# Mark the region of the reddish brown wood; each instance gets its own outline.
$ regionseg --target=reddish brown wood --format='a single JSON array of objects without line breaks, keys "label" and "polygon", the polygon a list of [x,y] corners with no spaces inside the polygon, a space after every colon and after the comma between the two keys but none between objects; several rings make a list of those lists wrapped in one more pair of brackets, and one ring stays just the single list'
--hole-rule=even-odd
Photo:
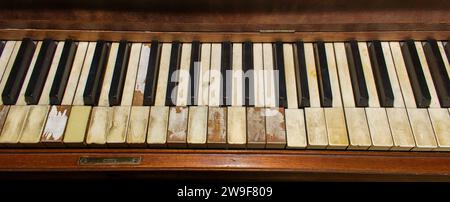
[{"label": "reddish brown wood", "polygon": [[[285,150],[180,150],[158,149],[31,149],[1,149],[0,154],[0,171],[74,171],[78,172],[85,171],[189,171],[226,172],[269,173],[275,176],[289,176],[294,180],[298,180],[316,178],[316,180],[333,179],[355,179],[359,180],[376,179],[388,180],[392,179],[415,180],[441,180],[450,181],[450,153],[426,152],[378,152],[356,151]],[[108,165],[82,166],[77,163],[81,156],[100,157],[142,157],[142,162],[138,165]],[[260,177],[270,177],[261,173]],[[361,176],[370,176],[362,179]]]}]

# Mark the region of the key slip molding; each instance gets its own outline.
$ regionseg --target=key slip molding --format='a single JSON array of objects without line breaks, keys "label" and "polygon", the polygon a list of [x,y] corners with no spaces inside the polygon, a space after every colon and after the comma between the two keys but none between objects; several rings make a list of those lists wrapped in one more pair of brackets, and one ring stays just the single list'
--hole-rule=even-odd
[{"label": "key slip molding", "polygon": [[[0,105],[0,125],[7,141],[17,142],[18,147],[0,147],[0,179],[11,179],[33,177],[46,179],[75,178],[84,179],[107,178],[114,174],[145,178],[225,179],[299,181],[331,180],[336,181],[450,181],[450,152],[440,151],[393,151],[407,149],[409,145],[393,139],[391,151],[330,150],[308,149],[308,135],[289,143],[296,134],[305,134],[311,131],[320,131],[324,141],[316,146],[330,147],[334,136],[328,133],[338,128],[326,118],[331,113],[345,121],[353,108],[345,103],[344,92],[340,92],[343,99],[342,105],[325,110],[312,104],[311,108],[295,109],[302,104],[288,101],[284,116],[305,115],[300,118],[286,120],[285,140],[278,140],[278,133],[270,133],[273,128],[257,131],[245,124],[246,106],[228,107],[218,106],[214,109],[179,109],[184,112],[176,116],[176,110],[165,106],[137,107],[134,103],[143,103],[145,99],[128,101],[134,104],[111,111],[104,106],[82,106],[83,91],[65,92],[74,100],[63,100],[59,109],[44,105]],[[17,55],[22,38],[30,38],[36,42],[49,38],[59,43],[55,55],[75,57],[71,72],[76,76],[68,77],[67,86],[77,85],[76,79],[87,80],[96,41],[103,40],[112,44],[111,49],[117,51],[116,43],[123,40],[144,45],[131,47],[129,58],[131,64],[138,68],[140,55],[150,54],[147,59],[141,59],[151,64],[161,62],[156,57],[170,55],[170,42],[191,43],[195,40],[205,43],[225,42],[240,43],[247,41],[263,43],[261,55],[269,53],[266,42],[273,43],[279,41],[286,43],[302,41],[306,44],[302,53],[314,57],[312,42],[325,41],[325,51],[335,51],[337,69],[332,69],[332,58],[327,58],[332,82],[342,82],[342,66],[346,63],[338,55],[345,56],[345,48],[340,49],[340,42],[354,40],[361,42],[376,40],[383,41],[380,48],[369,46],[359,51],[369,51],[368,55],[386,55],[386,64],[389,76],[409,76],[398,63],[403,51],[394,43],[411,39],[417,42],[432,39],[439,41],[450,40],[450,1],[434,0],[415,0],[405,6],[404,1],[382,0],[363,1],[359,0],[247,0],[195,0],[190,1],[176,0],[98,0],[94,1],[66,0],[37,0],[31,6],[28,0],[17,0],[12,3],[5,1],[0,10],[0,42],[6,42],[2,54]],[[425,110],[411,109],[416,106],[404,106],[398,93],[404,93],[404,86],[393,86],[395,99],[400,98],[401,105],[385,109],[372,105],[369,97],[369,108],[359,108],[358,114],[372,124],[398,121],[407,125],[408,116],[429,112],[432,129],[440,132],[431,146],[449,145],[445,129],[445,123],[439,122],[446,115],[447,109],[431,108]],[[177,134],[183,140],[204,144],[213,149],[190,149],[145,148],[145,144],[161,141],[178,145],[178,138]],[[428,140],[418,128],[405,128],[399,125],[390,129],[393,137],[409,133],[411,142]],[[318,119],[325,124],[315,130],[303,130],[294,124],[308,118],[313,110],[323,113]],[[184,129],[171,124],[168,129],[160,125],[177,118],[186,122],[197,117],[205,124],[216,123],[214,127],[202,128],[187,125]],[[91,114],[111,114],[112,119],[103,125],[109,130],[100,129],[106,134],[94,134],[89,125],[99,120],[90,120]],[[66,126],[64,140],[59,139],[60,130],[50,131],[39,121],[60,118]],[[92,132],[93,138],[101,135],[100,148],[80,147],[85,140],[79,135]],[[137,146],[117,148],[115,132],[125,127],[133,128],[118,139],[130,140]],[[76,53],[58,54],[66,38],[79,42]],[[277,56],[286,58],[297,57],[299,44],[286,45],[296,51],[280,51],[281,46],[272,50]],[[216,44],[201,44],[202,50],[210,50],[214,54],[201,53],[200,58],[215,58],[217,51]],[[261,148],[259,140],[268,140],[275,147],[285,147],[289,149],[249,149],[248,144]],[[119,118],[121,110],[130,112],[125,125],[115,124],[114,113]],[[436,50],[425,48],[425,57],[419,54],[424,70],[429,54],[435,54]],[[35,143],[43,132],[42,141],[47,143],[30,148],[21,147],[26,142]],[[307,58],[294,63],[306,64],[306,69],[314,68],[315,61]],[[34,114],[40,117],[29,124],[16,122]],[[263,139],[246,139],[243,131],[250,131]],[[426,82],[431,86],[435,75],[425,70]],[[287,97],[301,91],[293,85],[288,87]],[[5,64],[5,75],[11,70],[12,62],[0,60],[0,64]],[[386,111],[386,116],[367,117],[373,111]],[[133,131],[158,131],[163,133],[147,133],[146,139]],[[236,148],[218,149],[231,140]],[[52,109],[62,113],[50,114],[45,118],[44,111]],[[256,114],[254,118],[261,121],[261,125],[271,124]],[[145,44],[158,39],[161,47],[154,43],[150,49]],[[369,135],[381,132],[368,125]],[[297,64],[286,63],[287,74]],[[135,89],[124,76],[126,89]],[[242,69],[239,59],[233,59],[232,63]],[[375,147],[379,140],[365,138]],[[289,82],[302,75],[287,75]],[[317,80],[316,76],[308,71],[308,79]],[[229,128],[242,132],[230,134],[226,132]],[[155,114],[164,115],[161,121],[155,120]],[[139,114],[150,114],[147,119],[140,119]],[[7,119],[6,114],[16,112],[14,117]],[[109,65],[112,73],[115,68],[113,60]],[[430,70],[439,66],[431,61]],[[169,57],[160,63],[169,65]],[[319,94],[311,91],[311,100]],[[27,126],[14,129],[14,124]],[[318,90],[318,86],[310,86],[310,90]],[[373,91],[376,80],[368,90]],[[291,129],[300,129],[295,133],[290,133]],[[437,97],[432,93],[432,104]],[[212,113],[217,119],[208,119]],[[69,144],[62,148],[61,141]],[[136,83],[146,79],[138,77]],[[382,141],[381,149],[388,144]],[[343,145],[355,144],[353,140]],[[209,70],[209,63],[202,66]],[[40,44],[36,44],[36,49],[41,49]],[[336,90],[332,89],[335,100]],[[133,96],[122,96],[127,99]],[[281,121],[275,118],[271,121]]]}]

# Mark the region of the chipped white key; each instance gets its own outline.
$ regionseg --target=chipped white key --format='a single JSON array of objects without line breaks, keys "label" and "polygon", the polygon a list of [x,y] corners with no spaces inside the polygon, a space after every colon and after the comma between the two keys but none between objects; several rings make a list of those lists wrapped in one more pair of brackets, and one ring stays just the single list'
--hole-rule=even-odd
[{"label": "chipped white key", "polygon": [[51,106],[49,111],[47,120],[45,124],[42,136],[40,140],[42,144],[51,144],[53,143],[62,145],[63,141],[64,131],[65,131],[67,122],[70,114],[71,106],[63,105],[61,106]]},{"label": "chipped white key", "polygon": [[121,106],[131,106],[133,103],[134,88],[135,86],[138,68],[139,68],[139,60],[142,44],[140,43],[133,43],[131,47],[130,57],[129,58],[127,71],[124,85],[123,90],[122,98],[121,102]]},{"label": "chipped white key", "polygon": [[183,148],[187,146],[187,138],[188,116],[188,108],[186,107],[170,107],[169,118],[167,133],[167,143],[169,147],[178,147]]}]

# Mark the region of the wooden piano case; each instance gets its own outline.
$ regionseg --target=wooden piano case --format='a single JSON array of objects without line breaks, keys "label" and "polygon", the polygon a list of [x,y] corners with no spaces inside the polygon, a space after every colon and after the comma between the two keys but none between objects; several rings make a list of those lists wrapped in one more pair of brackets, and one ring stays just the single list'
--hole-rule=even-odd
[{"label": "wooden piano case", "polygon": [[[411,0],[406,2],[398,0],[188,0],[49,0],[16,0],[4,2],[0,8],[0,39],[13,40],[29,37],[38,40],[47,37],[59,40],[68,38],[89,41],[100,39],[115,41],[122,39],[141,42],[156,39],[163,41],[179,40],[184,41],[198,40],[211,42],[228,40],[233,41],[251,40],[256,42],[305,40],[341,41],[350,39],[365,40],[377,39],[384,40],[423,39],[432,38],[440,40],[450,39],[450,1],[442,0]],[[29,173],[39,174],[58,173],[69,173],[73,176],[89,175],[101,178],[104,173],[115,172],[131,175],[162,178],[179,177],[229,179],[232,172],[234,178],[262,180],[368,180],[441,181],[450,181],[450,153],[442,152],[392,152],[370,151],[282,150],[234,150],[152,149],[114,148],[104,149],[82,148],[37,149],[27,148],[1,148],[0,153],[0,177],[4,178]],[[53,174],[48,176],[68,177],[68,175]],[[85,163],[89,161],[96,158],[99,162]],[[132,161],[119,161],[122,157]],[[178,175],[186,172],[190,175]]]}]

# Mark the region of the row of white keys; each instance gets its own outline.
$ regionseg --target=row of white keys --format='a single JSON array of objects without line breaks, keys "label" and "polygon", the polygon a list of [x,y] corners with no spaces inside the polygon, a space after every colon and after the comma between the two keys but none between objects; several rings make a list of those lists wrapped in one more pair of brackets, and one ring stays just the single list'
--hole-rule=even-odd
[{"label": "row of white keys", "polygon": [[431,150],[437,148],[437,143],[435,138],[433,129],[429,118],[427,109],[421,108],[417,108],[407,72],[404,61],[399,42],[390,42],[390,46],[395,66],[395,68],[400,86],[409,120],[416,146],[412,150]]}]

